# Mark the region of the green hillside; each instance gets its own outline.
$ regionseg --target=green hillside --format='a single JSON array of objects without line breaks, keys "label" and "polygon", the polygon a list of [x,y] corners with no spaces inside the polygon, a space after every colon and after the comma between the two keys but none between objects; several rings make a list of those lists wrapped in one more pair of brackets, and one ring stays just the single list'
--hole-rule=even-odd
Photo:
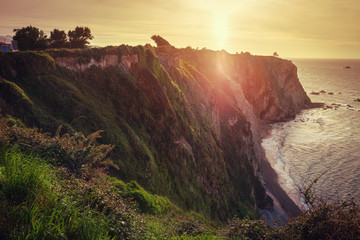
[{"label": "green hillside", "polygon": [[0,239],[285,239],[360,239],[360,220],[359,207],[351,201],[328,203],[314,194],[311,186],[302,192],[308,208],[282,226],[267,226],[259,217],[258,208],[271,209],[273,203],[260,182],[262,166],[257,148],[260,140],[258,124],[289,119],[310,103],[297,78],[295,66],[289,61],[271,57],[263,57],[206,50],[179,49],[169,46],[154,48],[150,45],[134,47],[123,46],[95,49],[71,50],[62,49],[33,52],[0,53]]},{"label": "green hillside", "polygon": [[[77,132],[88,134],[103,129],[102,137],[99,143],[115,145],[110,155],[116,167],[110,168],[109,172],[112,176],[127,182],[135,180],[150,192],[165,196],[182,209],[196,211],[211,219],[224,220],[235,215],[253,218],[257,217],[256,206],[264,207],[267,203],[266,194],[255,174],[252,162],[256,161],[251,142],[250,124],[237,106],[235,97],[224,77],[215,78],[208,72],[202,70],[181,59],[178,67],[167,71],[152,47],[146,46],[131,47],[125,46],[96,49],[74,50],[50,50],[41,52],[0,53],[0,101],[2,112],[21,119],[27,126],[40,128],[47,132],[55,133],[59,125],[63,126],[61,134]],[[117,57],[119,65],[111,65],[102,67],[91,65],[91,61],[101,61],[108,55]],[[72,61],[70,67],[90,65],[87,69],[77,70],[62,67],[55,62],[62,58]],[[124,57],[137,55],[137,61],[127,69],[122,64]],[[236,124],[230,125],[228,121],[229,117],[236,118]],[[206,55],[214,54],[210,51]],[[221,136],[216,132],[220,130]]]}]

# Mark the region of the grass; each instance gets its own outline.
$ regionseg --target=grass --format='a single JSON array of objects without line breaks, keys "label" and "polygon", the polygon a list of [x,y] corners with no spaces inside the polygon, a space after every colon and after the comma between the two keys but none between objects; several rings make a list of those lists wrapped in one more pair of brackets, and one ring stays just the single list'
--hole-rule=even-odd
[{"label": "grass", "polygon": [[[184,229],[179,224],[186,220],[175,220],[181,222],[174,225],[174,230],[164,230],[165,223],[158,220],[167,215],[172,215],[174,219],[179,219],[184,213],[170,202],[167,198],[148,193],[140,185],[134,181],[127,183],[109,176],[97,165],[86,163],[81,174],[77,174],[67,167],[62,159],[71,152],[72,148],[63,148],[59,146],[74,144],[73,148],[77,149],[77,142],[67,135],[51,137],[46,134],[39,133],[37,129],[28,129],[17,125],[17,121],[10,119],[2,119],[0,126],[0,141],[1,145],[0,156],[0,235],[1,239],[154,239],[150,236],[157,236],[156,240],[162,236],[173,237],[179,235],[179,229]],[[66,154],[54,155],[50,152],[58,148],[62,149]],[[101,145],[95,151],[101,151]],[[154,220],[149,220],[152,215]],[[182,235],[187,233],[181,231]]]},{"label": "grass", "polygon": [[[66,163],[68,158],[75,151],[87,152],[91,156],[103,155],[102,149],[106,148],[106,145],[93,146],[94,134],[87,137],[77,133],[73,135],[59,136],[60,129],[54,137],[42,133],[35,129],[29,129],[25,127],[17,120],[10,118],[0,118],[0,214],[1,218],[0,229],[0,239],[142,239],[155,234],[157,230],[151,226],[157,222],[143,221],[148,216],[154,216],[157,220],[166,215],[172,214],[177,218],[183,215],[179,208],[173,205],[167,198],[148,193],[139,184],[134,181],[127,183],[103,173],[104,165],[93,164],[93,161],[83,162],[82,172],[75,172]],[[178,231],[165,233],[169,236],[177,236]],[[96,149],[92,155],[90,148]],[[162,222],[157,225],[162,228]],[[81,153],[76,159],[80,160]]]},{"label": "grass", "polygon": [[[53,155],[48,153],[49,149],[61,148],[58,143],[66,142],[78,149],[78,143],[72,141],[72,137],[56,135],[53,139],[47,134],[40,133],[35,129],[27,129],[19,120],[9,119],[1,119],[0,123],[0,239],[128,239],[281,239],[360,239],[360,208],[353,202],[342,201],[329,203],[315,196],[310,186],[303,191],[304,197],[309,204],[309,209],[305,211],[298,217],[291,219],[285,226],[275,227],[267,226],[263,221],[237,218],[230,220],[225,224],[220,224],[208,220],[199,214],[191,211],[187,212],[172,204],[167,198],[149,193],[136,182],[132,181],[127,183],[108,175],[105,170],[106,165],[100,166],[86,162],[81,174],[76,174],[66,167],[62,159],[65,155]],[[43,148],[45,142],[53,147]],[[71,152],[71,148],[64,148],[64,152]],[[101,151],[101,144],[96,150]]]},{"label": "grass", "polygon": [[20,204],[30,199],[34,199],[37,195],[38,192],[43,192],[48,190],[50,185],[50,178],[47,173],[47,167],[41,164],[39,159],[35,157],[30,155],[24,158],[23,154],[20,153],[15,149],[9,152],[1,151],[1,161],[2,169],[1,173],[2,183],[1,185],[2,193],[7,200],[8,203],[15,206]]},{"label": "grass", "polygon": [[[12,159],[5,156],[0,169],[2,182],[0,206],[1,214],[1,233],[6,238],[69,238],[73,239],[110,238],[120,239],[169,238],[199,239],[204,238],[245,238],[253,235],[261,238],[278,235],[284,238],[288,232],[297,236],[304,225],[292,225],[291,229],[266,229],[252,220],[245,222],[235,219],[227,223],[227,219],[257,218],[256,206],[272,205],[254,172],[250,126],[238,107],[226,75],[219,74],[216,67],[217,58],[229,59],[227,69],[238,63],[224,52],[218,53],[206,50],[198,51],[187,49],[186,55],[180,55],[179,68],[162,65],[157,53],[162,50],[146,46],[131,47],[124,46],[79,50],[53,50],[35,52],[0,53],[0,110],[22,120],[0,118],[0,145],[4,148],[3,156],[14,154],[21,156],[17,164],[11,165],[15,169],[35,169],[33,175],[22,174],[32,181],[17,185],[6,175]],[[92,59],[100,59],[107,54],[114,54],[118,56],[137,54],[139,60],[128,73],[117,67],[100,68],[93,66],[84,71],[71,71],[55,64],[56,57],[72,57],[80,63],[86,63]],[[257,57],[238,55],[241,61],[258,62]],[[220,131],[216,132],[213,113],[218,113],[217,125]],[[237,123],[230,127],[228,118],[238,118]],[[250,78],[249,66],[241,70]],[[26,188],[17,192],[15,185]],[[261,74],[252,73],[262,81]],[[27,189],[42,189],[39,193]],[[162,49],[166,51],[178,51],[175,49]],[[25,125],[42,129],[26,128]]]},{"label": "grass", "polygon": [[114,188],[120,190],[122,198],[129,198],[133,199],[136,203],[136,207],[143,213],[154,214],[165,214],[174,208],[170,201],[165,197],[160,196],[153,194],[151,194],[144,190],[136,181],[132,181],[126,184],[120,180],[115,178],[110,178],[114,185]]},{"label": "grass", "polygon": [[108,223],[89,210],[82,211],[76,206],[74,201],[66,201],[66,194],[61,194],[60,189],[61,185],[58,183],[62,181],[57,177],[54,169],[42,159],[35,155],[22,153],[16,148],[12,148],[7,150],[1,149],[1,163],[2,169],[0,185],[0,193],[2,205],[1,212],[2,217],[1,232],[3,239],[38,239],[49,238],[60,239],[64,237],[75,239],[102,239],[108,232]]},{"label": "grass", "polygon": [[[134,237],[135,231],[129,235],[130,229],[135,220],[128,217],[132,212],[130,203],[126,204],[121,198],[116,199],[114,195],[95,185],[80,179],[74,178],[62,169],[55,169],[38,156],[21,152],[16,148],[1,151],[1,162],[0,195],[2,223],[0,227],[2,239],[119,239],[123,237]],[[124,226],[119,224],[123,218]],[[115,206],[120,204],[123,206]]]},{"label": "grass", "polygon": [[[96,142],[115,146],[110,155],[116,168],[112,171],[113,176],[129,181],[135,180],[153,194],[165,196],[182,208],[196,211],[218,221],[224,221],[235,214],[256,217],[255,202],[260,204],[264,197],[261,193],[263,187],[256,185],[253,170],[245,153],[250,146],[243,144],[240,136],[249,131],[248,124],[235,106],[229,90],[221,87],[214,81],[213,76],[217,77],[212,70],[207,70],[190,59],[180,61],[179,69],[165,69],[155,51],[152,47],[132,47],[124,46],[98,49],[68,50],[49,50],[42,52],[21,52],[14,54],[0,54],[0,63],[4,65],[0,70],[1,75],[10,83],[16,85],[28,98],[33,104],[27,105],[20,101],[23,108],[19,108],[11,97],[6,97],[2,102],[9,113],[19,118],[29,126],[36,126],[54,134],[59,124],[63,126],[62,133],[82,132],[87,135],[103,129],[102,138],[98,138]],[[59,57],[72,57],[83,63],[88,62],[92,58],[97,60],[107,54],[116,54],[120,60],[121,56],[136,54],[140,62],[133,66],[129,73],[115,67],[101,68],[91,67],[85,71],[74,72],[56,65],[55,60]],[[222,140],[217,136],[212,117],[212,111],[221,110],[219,124]],[[78,171],[83,163],[74,161],[75,154],[66,160],[68,170]],[[235,113],[241,120],[236,127],[229,129],[227,119]],[[132,197],[145,198],[142,193],[134,192]],[[188,152],[187,145],[191,146],[192,153]],[[239,187],[234,187],[235,181]]]}]

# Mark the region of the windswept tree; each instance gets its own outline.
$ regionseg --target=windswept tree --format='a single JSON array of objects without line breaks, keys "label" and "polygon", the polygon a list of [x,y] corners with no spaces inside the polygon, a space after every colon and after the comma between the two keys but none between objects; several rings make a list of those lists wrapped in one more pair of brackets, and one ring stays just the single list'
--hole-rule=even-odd
[{"label": "windswept tree", "polygon": [[66,31],[55,29],[50,33],[50,45],[48,45],[52,48],[66,48],[68,45],[67,36],[65,32]]},{"label": "windswept tree", "polygon": [[91,33],[90,29],[87,27],[76,27],[75,30],[71,31],[71,29],[68,33],[69,41],[71,49],[72,48],[85,48],[87,44],[91,43],[88,41],[91,40],[94,38]]},{"label": "windswept tree", "polygon": [[275,57],[279,57],[278,53],[276,52],[274,52],[273,55]]},{"label": "windswept tree", "polygon": [[21,50],[41,50],[46,49],[47,45],[48,45],[48,41],[47,37],[42,30],[39,29],[30,25],[30,26],[25,27],[18,29],[14,29],[15,34],[12,40],[16,40],[18,44],[18,48]]},{"label": "windswept tree", "polygon": [[166,40],[159,35],[154,35],[150,38],[153,40],[154,40],[158,47],[163,46],[171,46],[171,44]]}]

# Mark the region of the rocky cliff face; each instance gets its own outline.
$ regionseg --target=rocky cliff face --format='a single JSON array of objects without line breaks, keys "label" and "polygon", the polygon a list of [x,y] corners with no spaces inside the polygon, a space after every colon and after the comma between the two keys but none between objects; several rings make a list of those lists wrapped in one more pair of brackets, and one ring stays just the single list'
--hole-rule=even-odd
[{"label": "rocky cliff face", "polygon": [[120,56],[120,57],[114,54],[110,54],[112,55],[105,55],[100,57],[100,59],[96,60],[92,56],[89,61],[90,62],[85,62],[83,63],[79,62],[79,58],[77,57],[56,57],[55,60],[56,64],[62,67],[75,71],[84,71],[88,69],[93,66],[103,69],[111,66],[120,68],[124,71],[129,72],[130,69],[132,65],[138,63],[138,55],[128,55]]},{"label": "rocky cliff face", "polygon": [[[174,50],[169,46],[166,50],[163,46],[162,48],[157,48],[157,52],[163,65],[168,69],[175,68],[179,66],[181,60],[184,60],[193,65],[208,78],[215,82],[221,82],[224,80],[234,85],[235,91],[239,90],[244,93],[235,94],[236,97],[241,97],[240,101],[246,100],[250,105],[257,118],[263,120],[268,123],[282,121],[292,118],[303,108],[312,104],[302,87],[297,76],[297,67],[290,61],[274,57],[254,56],[247,54],[240,54],[232,55],[225,52],[211,52],[206,50],[198,51],[193,51],[189,49]],[[244,109],[244,102],[238,106]]]},{"label": "rocky cliff face", "polygon": [[167,196],[181,207],[194,210],[216,219],[226,219],[234,214],[255,216],[256,207],[262,208],[271,205],[258,176],[262,167],[261,135],[265,132],[267,123],[284,120],[293,116],[310,102],[298,80],[295,66],[289,61],[271,57],[260,57],[243,54],[232,55],[225,52],[216,52],[208,50],[176,49],[170,46],[155,48],[147,45],[135,47],[124,46],[90,50],[6,53],[0,53],[0,86],[0,107],[2,111],[20,117],[29,125],[34,125],[53,132],[61,123],[67,131],[81,131],[87,133],[101,129],[105,130],[103,142],[115,144],[116,148],[112,155],[120,170],[112,170],[113,174],[125,180],[135,179],[150,191]]}]

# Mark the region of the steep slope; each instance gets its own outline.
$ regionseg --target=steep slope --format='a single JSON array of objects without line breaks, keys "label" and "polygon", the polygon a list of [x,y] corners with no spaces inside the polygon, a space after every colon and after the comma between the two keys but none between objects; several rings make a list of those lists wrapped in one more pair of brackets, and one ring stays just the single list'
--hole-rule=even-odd
[{"label": "steep slope", "polygon": [[[252,56],[247,53],[232,55],[225,52],[217,52],[205,50],[195,51],[190,48],[176,50],[169,47],[156,48],[161,61],[166,68],[170,69],[175,67],[185,60],[200,71],[204,75],[219,89],[228,86],[228,95],[233,94],[235,101],[232,103],[237,106],[251,124],[251,131],[253,147],[257,161],[251,163],[260,172],[260,176],[267,189],[268,193],[279,202],[281,208],[291,215],[296,215],[300,213],[299,209],[296,205],[287,195],[278,183],[276,173],[272,168],[266,158],[263,150],[261,146],[262,138],[268,136],[270,128],[269,123],[288,120],[294,117],[302,109],[313,105],[303,89],[297,76],[297,67],[290,61],[274,57]],[[237,118],[233,117],[228,119],[230,124]]]},{"label": "steep slope", "polygon": [[195,210],[214,219],[223,220],[235,214],[255,216],[256,206],[261,208],[272,205],[257,177],[261,166],[260,134],[264,123],[282,120],[293,116],[300,109],[310,103],[296,76],[296,67],[288,61],[270,57],[257,57],[245,54],[235,55],[207,50],[177,49],[169,46],[157,48],[146,46],[131,47],[124,46],[82,50],[53,50],[41,52],[0,53],[0,107],[3,112],[19,117],[31,126],[37,126],[53,133],[59,125],[64,125],[64,131],[81,131],[87,134],[100,129],[104,130],[103,143],[111,143],[116,145],[111,157],[120,169],[112,169],[112,174],[123,180],[136,180],[149,191],[167,196],[182,208]]}]

